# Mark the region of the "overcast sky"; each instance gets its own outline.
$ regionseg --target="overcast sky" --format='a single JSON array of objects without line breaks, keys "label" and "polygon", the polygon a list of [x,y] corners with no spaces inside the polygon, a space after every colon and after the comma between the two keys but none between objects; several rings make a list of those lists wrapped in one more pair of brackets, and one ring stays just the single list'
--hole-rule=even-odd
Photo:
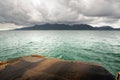
[{"label": "overcast sky", "polygon": [[115,27],[115,28],[120,27],[120,0],[0,0],[0,30],[5,30],[17,28],[23,27],[25,26],[29,26],[37,24],[50,23],[58,23],[75,24],[77,23],[82,24],[88,24],[96,26],[107,25],[109,25]]}]

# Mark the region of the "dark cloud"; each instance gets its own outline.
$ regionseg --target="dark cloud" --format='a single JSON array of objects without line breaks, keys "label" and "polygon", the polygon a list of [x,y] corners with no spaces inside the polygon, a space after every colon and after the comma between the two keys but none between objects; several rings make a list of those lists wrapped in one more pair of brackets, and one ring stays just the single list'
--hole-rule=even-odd
[{"label": "dark cloud", "polygon": [[30,25],[46,23],[68,23],[72,24],[77,23],[82,24],[80,23],[88,24],[99,25],[97,24],[112,25],[119,26],[120,12],[120,0],[0,0],[0,23],[3,24],[9,23],[18,25],[22,26],[26,26]]}]

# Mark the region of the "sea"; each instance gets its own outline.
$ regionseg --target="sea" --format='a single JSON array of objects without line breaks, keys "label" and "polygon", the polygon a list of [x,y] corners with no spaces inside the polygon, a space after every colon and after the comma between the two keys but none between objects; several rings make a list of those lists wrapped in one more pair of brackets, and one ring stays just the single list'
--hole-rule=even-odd
[{"label": "sea", "polygon": [[52,58],[56,58],[65,60],[74,61],[91,62],[96,64],[100,64],[101,65],[114,75],[120,70],[120,31],[98,31],[76,30],[78,31],[72,30],[31,30],[29,31],[0,31],[0,61],[10,60],[11,59],[23,56],[29,56],[27,55],[37,54],[48,57]]}]

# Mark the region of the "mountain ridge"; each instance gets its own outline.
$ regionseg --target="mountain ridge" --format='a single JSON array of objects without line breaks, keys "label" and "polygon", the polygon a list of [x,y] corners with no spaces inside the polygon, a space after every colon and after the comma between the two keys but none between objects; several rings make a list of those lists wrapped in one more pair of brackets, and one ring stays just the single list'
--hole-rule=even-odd
[{"label": "mountain ridge", "polygon": [[95,27],[92,26],[87,24],[76,24],[72,25],[62,24],[43,24],[41,25],[33,25],[35,26],[21,28],[15,29],[13,30],[120,30],[120,28],[112,28],[111,26],[107,26]]}]

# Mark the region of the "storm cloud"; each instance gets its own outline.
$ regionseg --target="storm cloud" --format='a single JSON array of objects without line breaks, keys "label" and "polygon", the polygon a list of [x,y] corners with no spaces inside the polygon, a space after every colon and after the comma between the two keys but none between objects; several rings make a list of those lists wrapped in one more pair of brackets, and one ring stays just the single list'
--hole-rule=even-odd
[{"label": "storm cloud", "polygon": [[[119,27],[120,25],[120,0],[0,0],[0,24],[12,24],[22,26],[28,26],[37,24],[52,23],[57,23],[74,24],[84,24],[99,25],[111,25],[114,27]],[[0,28],[2,28],[1,26]]]}]

